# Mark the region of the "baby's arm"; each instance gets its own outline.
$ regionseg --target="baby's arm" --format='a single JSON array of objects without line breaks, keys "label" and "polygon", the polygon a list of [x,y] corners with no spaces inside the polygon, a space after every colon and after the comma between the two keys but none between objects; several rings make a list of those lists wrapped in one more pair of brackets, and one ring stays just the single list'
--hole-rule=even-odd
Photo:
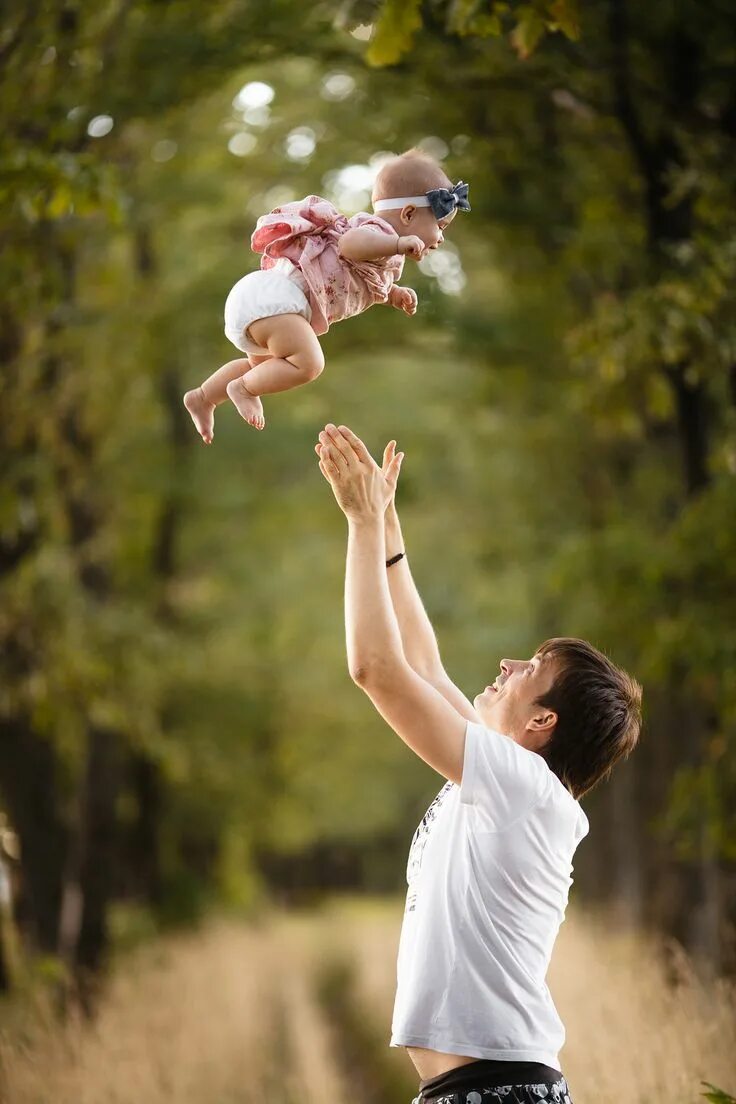
[{"label": "baby's arm", "polygon": [[397,234],[394,236],[368,228],[355,227],[345,232],[339,239],[338,248],[340,255],[346,259],[358,262],[369,261],[398,255],[419,255],[424,247],[420,239],[413,235],[401,236]]}]

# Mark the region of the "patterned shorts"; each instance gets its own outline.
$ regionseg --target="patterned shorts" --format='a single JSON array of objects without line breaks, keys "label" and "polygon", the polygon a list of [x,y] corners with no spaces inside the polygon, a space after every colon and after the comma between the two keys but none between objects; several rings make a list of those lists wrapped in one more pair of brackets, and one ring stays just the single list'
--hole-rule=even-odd
[{"label": "patterned shorts", "polygon": [[425,1098],[420,1095],[413,1099],[412,1104],[441,1104],[572,1104],[567,1083],[564,1077],[555,1082],[487,1087],[479,1086],[473,1089],[463,1089],[443,1096],[432,1098]]}]

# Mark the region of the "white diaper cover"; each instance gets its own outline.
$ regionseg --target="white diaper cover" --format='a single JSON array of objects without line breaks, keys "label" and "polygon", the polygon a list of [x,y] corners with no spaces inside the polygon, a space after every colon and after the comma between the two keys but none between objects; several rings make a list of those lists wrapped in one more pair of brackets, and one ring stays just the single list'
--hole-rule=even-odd
[{"label": "white diaper cover", "polygon": [[253,271],[242,278],[232,287],[225,304],[225,333],[229,341],[242,352],[257,355],[268,355],[268,350],[256,344],[248,334],[248,327],[258,319],[289,313],[301,314],[307,321],[311,321],[311,308],[305,293],[307,285],[298,269],[287,258],[280,258],[272,269]]}]

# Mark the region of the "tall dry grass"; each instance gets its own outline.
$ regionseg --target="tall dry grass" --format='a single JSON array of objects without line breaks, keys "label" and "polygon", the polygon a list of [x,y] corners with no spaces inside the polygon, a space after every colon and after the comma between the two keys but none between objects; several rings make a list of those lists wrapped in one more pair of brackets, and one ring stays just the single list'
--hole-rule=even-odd
[{"label": "tall dry grass", "polygon": [[94,1025],[76,1021],[60,1026],[46,1000],[0,1016],[0,1098],[4,1104],[258,1104],[267,1101],[282,1104],[298,1099],[307,1104],[317,1104],[326,1088],[334,1101],[342,1098],[343,1086],[332,1062],[326,1028],[310,995],[310,929],[298,918],[276,916],[258,928],[223,922],[186,937],[170,937],[130,955],[114,974]]},{"label": "tall dry grass", "polygon": [[[339,1053],[340,1025],[331,1024],[317,998],[316,978],[325,963],[349,955],[354,965],[354,999],[388,1047],[402,901],[339,901],[312,913],[273,913],[257,927],[221,922],[189,936],[169,937],[127,956],[115,972],[93,1027],[75,1022],[60,1026],[45,1005],[0,1010],[0,1066],[5,1104],[249,1104],[266,1100],[270,1104],[358,1104]],[[572,910],[560,934],[550,976],[550,985],[569,1033],[561,1061],[577,1104],[696,1104],[703,1079],[736,1094],[736,1000],[732,986],[700,984],[686,960],[680,962],[678,987],[669,986],[657,944]],[[406,1053],[393,1048],[389,1060],[410,1069]]]}]

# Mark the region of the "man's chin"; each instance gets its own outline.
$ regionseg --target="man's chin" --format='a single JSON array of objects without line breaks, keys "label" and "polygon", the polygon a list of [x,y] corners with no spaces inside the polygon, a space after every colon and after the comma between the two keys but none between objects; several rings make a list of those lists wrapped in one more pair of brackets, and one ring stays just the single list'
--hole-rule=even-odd
[{"label": "man's chin", "polygon": [[484,694],[479,694],[474,701],[474,707],[478,713],[482,721],[486,727],[492,727],[491,722],[495,712],[493,705],[494,703],[488,701],[488,697]]}]

